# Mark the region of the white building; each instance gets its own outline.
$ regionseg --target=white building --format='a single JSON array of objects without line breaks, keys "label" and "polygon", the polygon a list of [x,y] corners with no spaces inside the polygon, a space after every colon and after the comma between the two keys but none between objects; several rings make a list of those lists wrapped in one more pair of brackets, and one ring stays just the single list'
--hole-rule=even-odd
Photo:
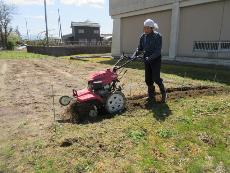
[{"label": "white building", "polygon": [[177,61],[209,64],[228,65],[230,66],[230,0],[110,0],[110,14],[113,19],[113,35],[112,56],[119,56],[122,52],[130,54],[135,50],[138,44],[139,37],[143,31],[143,21],[148,18],[154,19],[158,23],[160,28],[159,31],[163,37],[163,58],[169,60]]}]

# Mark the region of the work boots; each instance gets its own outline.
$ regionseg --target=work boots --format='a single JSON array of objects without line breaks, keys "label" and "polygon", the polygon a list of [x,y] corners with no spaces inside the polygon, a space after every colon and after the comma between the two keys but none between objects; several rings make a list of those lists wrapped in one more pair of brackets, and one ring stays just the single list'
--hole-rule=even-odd
[{"label": "work boots", "polygon": [[148,96],[147,101],[150,102],[156,102],[156,101],[155,94],[156,96],[155,91],[155,86],[153,85],[149,85],[148,88]]},{"label": "work boots", "polygon": [[158,85],[160,90],[161,94],[162,97],[161,102],[164,103],[166,102],[167,96],[166,90],[163,83],[162,82]]}]

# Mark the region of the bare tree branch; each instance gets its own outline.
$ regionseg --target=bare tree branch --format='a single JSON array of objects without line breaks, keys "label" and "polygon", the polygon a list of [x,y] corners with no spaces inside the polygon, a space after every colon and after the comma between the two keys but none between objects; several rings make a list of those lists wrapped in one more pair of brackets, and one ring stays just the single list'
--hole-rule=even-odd
[{"label": "bare tree branch", "polygon": [[12,28],[9,26],[12,20],[15,9],[16,8],[12,5],[7,4],[2,0],[0,0],[0,36],[3,48],[6,48],[8,40],[8,37],[12,31]]}]

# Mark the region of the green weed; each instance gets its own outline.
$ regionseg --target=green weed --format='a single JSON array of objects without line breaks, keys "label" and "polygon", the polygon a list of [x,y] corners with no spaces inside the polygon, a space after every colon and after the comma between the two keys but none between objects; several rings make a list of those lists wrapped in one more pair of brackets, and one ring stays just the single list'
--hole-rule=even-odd
[{"label": "green weed", "polygon": [[161,130],[157,130],[157,135],[162,138],[169,138],[173,137],[176,133],[174,131],[167,129],[159,129]]},{"label": "green weed", "polygon": [[129,129],[127,132],[129,138],[132,139],[133,142],[135,143],[139,143],[141,141],[146,139],[147,132],[145,132],[147,131],[142,129],[138,130],[135,130]]},{"label": "green weed", "polygon": [[82,160],[84,161],[80,161],[80,162],[76,164],[75,168],[74,168],[76,172],[86,172],[92,170],[92,169],[94,165],[94,163],[92,161],[88,160]]}]

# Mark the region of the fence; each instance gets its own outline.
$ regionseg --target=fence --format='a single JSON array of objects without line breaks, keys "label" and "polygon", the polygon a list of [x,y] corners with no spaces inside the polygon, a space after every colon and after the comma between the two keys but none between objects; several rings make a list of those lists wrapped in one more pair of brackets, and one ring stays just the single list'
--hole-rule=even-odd
[{"label": "fence", "polygon": [[[91,46],[95,47],[96,46],[100,47],[100,46],[104,47],[108,46],[106,47],[111,47],[112,43],[112,41],[63,41],[63,42],[60,40],[50,40],[49,42],[49,46],[81,46],[79,47]],[[46,45],[46,41],[42,40],[36,40],[28,42],[28,45],[33,46],[44,46]]]},{"label": "fence", "polygon": [[199,51],[204,52],[230,52],[230,41],[216,42],[211,42],[199,41],[195,41],[194,44],[193,51],[195,52]]},{"label": "fence", "polygon": [[80,54],[95,54],[110,53],[111,51],[111,47],[107,46],[71,46],[65,45],[67,46],[48,46],[50,47],[44,46],[27,46],[27,51],[31,53],[44,54],[44,55],[59,56],[66,56]]},{"label": "fence", "polygon": [[202,56],[214,57],[219,58],[229,58],[230,56],[230,41],[195,41],[193,45],[193,53]]}]

